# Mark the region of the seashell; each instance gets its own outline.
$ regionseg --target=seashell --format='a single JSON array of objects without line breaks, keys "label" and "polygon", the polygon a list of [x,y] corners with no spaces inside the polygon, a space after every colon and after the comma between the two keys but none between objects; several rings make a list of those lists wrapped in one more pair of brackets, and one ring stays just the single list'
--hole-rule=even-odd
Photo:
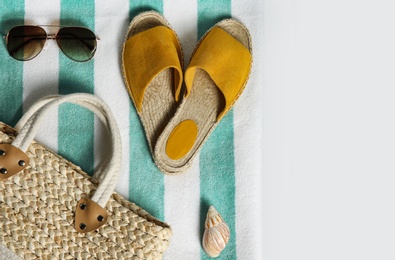
[{"label": "seashell", "polygon": [[230,232],[229,228],[220,215],[214,206],[210,206],[207,215],[205,223],[205,229],[202,241],[204,251],[208,254],[207,255],[214,258],[218,256],[228,243],[230,236]]}]

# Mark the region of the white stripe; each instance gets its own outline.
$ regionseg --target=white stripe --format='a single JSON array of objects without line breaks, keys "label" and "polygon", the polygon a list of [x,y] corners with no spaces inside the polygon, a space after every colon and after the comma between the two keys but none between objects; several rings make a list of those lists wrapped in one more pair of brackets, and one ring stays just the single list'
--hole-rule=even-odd
[{"label": "white stripe", "polygon": [[242,0],[232,0],[232,13],[233,17],[239,20],[249,29],[253,41],[254,59],[252,72],[248,83],[244,92],[236,104],[234,110],[234,135],[235,155],[236,189],[236,233],[237,255],[239,259],[263,259],[263,249],[262,240],[263,226],[261,206],[262,205],[261,192],[262,161],[263,157],[262,136],[263,86],[263,77],[259,73],[263,71],[262,64],[262,48],[263,44],[262,29],[262,12],[263,2],[257,1],[247,3]]},{"label": "white stripe", "polygon": [[184,56],[184,71],[189,62],[190,56],[195,47],[197,40],[197,26],[198,18],[197,1],[170,0],[164,0],[163,7],[164,17],[168,20],[170,24],[176,32],[181,42]]},{"label": "white stripe", "polygon": [[200,259],[201,238],[200,235],[200,193],[199,170],[199,159],[197,155],[191,168],[184,174],[176,176],[165,176],[165,221],[171,225],[173,232],[173,236],[171,240],[171,244],[165,254],[164,259],[172,260],[173,259]]},{"label": "white stripe", "polygon": [[[165,259],[200,259],[201,239],[199,231],[200,227],[199,219],[200,213],[200,190],[199,167],[199,155],[194,160],[193,166],[185,174],[177,176],[165,176],[165,219],[171,226],[174,234],[170,246],[165,254]],[[169,0],[164,0],[164,15],[178,35],[182,45],[184,55],[185,65],[186,65],[197,42],[197,1]]]},{"label": "white stripe", "polygon": [[[35,58],[29,61],[23,63],[24,68],[23,75],[24,86],[23,97],[24,102],[23,107],[25,111],[37,100],[45,96],[58,93],[59,58],[59,48],[54,40],[47,40],[44,50]],[[58,25],[60,16],[60,1],[58,0],[44,2],[39,0],[30,0],[25,2],[25,24],[30,25]],[[57,110],[54,110],[47,118],[41,127],[35,139],[52,150],[57,151],[57,142],[58,144],[57,131],[58,121]],[[49,33],[55,32],[60,28],[42,27]]]},{"label": "white stripe", "polygon": [[[129,1],[125,0],[119,1],[109,1],[101,0],[95,2],[95,32],[99,38],[97,50],[94,58],[95,94],[104,100],[110,107],[117,121],[118,126],[120,130],[122,141],[122,173],[117,186],[115,190],[127,199],[129,195],[129,114],[131,102],[123,81],[121,70],[121,50],[128,24],[129,12]],[[101,163],[109,153],[106,149],[109,140],[106,136],[100,123],[100,127],[96,126],[95,137],[95,164]]]}]

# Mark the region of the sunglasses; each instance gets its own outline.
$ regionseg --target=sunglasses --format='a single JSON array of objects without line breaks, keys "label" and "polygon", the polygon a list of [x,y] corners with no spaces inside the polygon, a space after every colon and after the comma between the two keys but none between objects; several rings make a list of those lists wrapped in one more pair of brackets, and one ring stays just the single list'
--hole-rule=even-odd
[{"label": "sunglasses", "polygon": [[77,62],[84,62],[92,59],[96,51],[98,38],[90,29],[83,27],[72,27],[50,26],[44,26],[47,27],[60,27],[59,31],[55,34],[47,34],[43,28],[39,26],[24,25],[22,26],[17,26],[12,28],[5,37],[7,49],[10,56],[19,61],[27,61],[36,57],[43,49],[47,39],[55,39],[59,47],[64,54],[71,59]]}]

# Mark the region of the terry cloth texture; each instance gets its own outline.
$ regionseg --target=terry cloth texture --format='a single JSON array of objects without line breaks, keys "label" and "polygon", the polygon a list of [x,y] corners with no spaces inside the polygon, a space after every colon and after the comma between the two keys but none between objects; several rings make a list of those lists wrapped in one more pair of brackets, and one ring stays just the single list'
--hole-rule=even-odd
[{"label": "terry cloth texture", "polygon": [[[229,225],[231,232],[230,241],[218,259],[261,259],[263,246],[261,242],[262,230],[261,201],[260,194],[262,170],[262,101],[263,95],[262,58],[262,1],[224,0],[213,1],[209,0],[188,1],[182,0],[129,0],[109,1],[45,0],[15,0],[0,2],[0,29],[3,36],[14,26],[24,24],[85,26],[91,29],[100,38],[94,59],[88,62],[78,63],[67,58],[58,48],[55,41],[49,39],[45,48],[34,60],[26,62],[15,61],[7,52],[4,39],[0,44],[0,120],[13,126],[21,116],[36,100],[49,94],[83,92],[95,94],[107,102],[114,114],[120,129],[123,146],[123,171],[116,191],[145,209],[156,217],[172,225],[174,235],[164,259],[209,259],[200,246],[206,213],[210,205],[214,205]],[[194,161],[193,165],[185,174],[177,176],[163,176],[153,162],[141,123],[125,87],[121,72],[121,51],[130,20],[141,11],[155,10],[163,14],[177,32],[182,44],[186,66],[199,38],[218,21],[231,17],[240,20],[250,31],[253,43],[253,66],[250,78],[245,90],[235,106],[222,120]],[[70,160],[90,174],[106,157],[108,143],[103,126],[94,118],[93,114],[73,105],[66,104],[50,116],[40,130],[36,140]],[[59,28],[45,27],[48,33],[56,32]]]}]

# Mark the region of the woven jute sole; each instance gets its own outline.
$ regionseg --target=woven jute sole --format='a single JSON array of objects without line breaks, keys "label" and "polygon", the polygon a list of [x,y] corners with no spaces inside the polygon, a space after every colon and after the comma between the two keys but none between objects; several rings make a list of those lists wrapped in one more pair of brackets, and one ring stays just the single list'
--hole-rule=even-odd
[{"label": "woven jute sole", "polygon": [[[177,105],[175,100],[174,77],[173,69],[169,68],[159,73],[150,83],[147,87],[144,93],[142,108],[142,111],[137,113],[144,128],[146,137],[152,154],[152,152],[158,137],[176,111]],[[125,41],[137,33],[159,26],[165,26],[172,29],[169,23],[158,13],[150,11],[152,12],[145,12],[137,16],[131,21]],[[125,83],[135,107],[137,107],[133,98],[131,88],[126,77],[126,71],[128,68],[124,66],[124,60],[125,46],[122,53],[122,70]],[[180,47],[181,46],[180,42],[174,30],[173,31]],[[183,59],[181,56],[181,67],[183,64]],[[137,77],[140,75],[134,75]]]},{"label": "woven jute sole", "polygon": [[[108,213],[108,220],[105,225],[94,231],[84,234],[78,233],[74,227],[74,214],[77,203],[81,198],[90,198],[97,188],[97,182],[85,173],[77,166],[68,161],[37,143],[33,142],[29,147],[27,154],[31,160],[24,171],[0,182],[0,244],[24,259],[161,259],[163,253],[169,244],[172,232],[168,225],[156,219],[137,205],[126,200],[117,193],[113,193],[105,207]],[[0,122],[0,143],[11,143],[16,134],[15,130]]]},{"label": "woven jute sole", "polygon": [[[217,118],[219,114],[223,111],[225,104],[224,96],[210,77],[204,70],[197,69],[191,90],[189,96],[183,100],[176,113],[159,137],[155,147],[155,161],[160,170],[164,173],[170,175],[174,175],[182,173],[189,168],[194,158],[218,123]],[[198,130],[198,134],[193,146],[187,154],[182,158],[177,160],[173,160],[166,155],[166,146],[169,136],[175,127],[181,122],[188,119],[193,121],[197,124]],[[252,47],[251,38],[247,28],[235,19],[227,19],[220,22],[215,25],[226,31],[252,52]],[[207,32],[198,43],[192,55],[193,56],[200,44],[204,39],[208,32]],[[232,106],[242,92],[248,80],[248,77],[232,105]]]}]

